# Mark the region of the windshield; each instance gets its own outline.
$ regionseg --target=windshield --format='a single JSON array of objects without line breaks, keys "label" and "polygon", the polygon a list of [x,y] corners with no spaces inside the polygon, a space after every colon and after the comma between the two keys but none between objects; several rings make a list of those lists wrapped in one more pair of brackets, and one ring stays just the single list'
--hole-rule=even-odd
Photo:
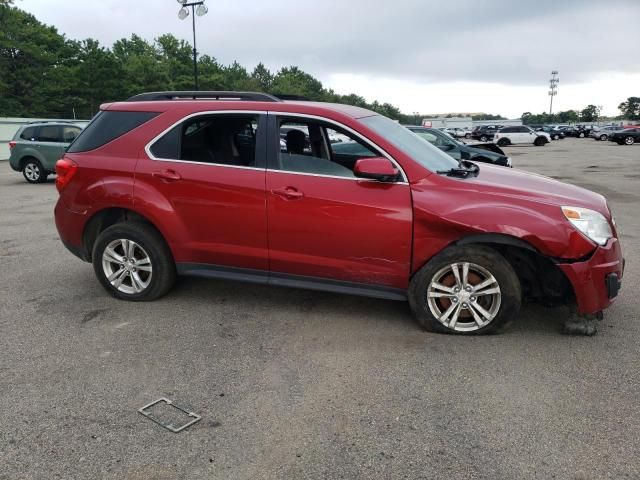
[{"label": "windshield", "polygon": [[426,140],[415,134],[406,128],[386,117],[378,115],[370,116],[358,120],[384,138],[424,167],[433,172],[443,170],[454,168],[458,167],[458,162],[432,145]]}]

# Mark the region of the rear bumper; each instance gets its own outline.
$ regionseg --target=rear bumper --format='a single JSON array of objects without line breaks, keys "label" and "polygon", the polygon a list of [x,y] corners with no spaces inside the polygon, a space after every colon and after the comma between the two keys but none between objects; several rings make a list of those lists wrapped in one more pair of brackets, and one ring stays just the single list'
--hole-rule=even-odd
[{"label": "rear bumper", "polygon": [[616,238],[610,240],[606,245],[598,247],[590,258],[584,262],[564,263],[558,264],[559,268],[563,271],[571,283],[576,297],[577,308],[578,314],[592,314],[600,311],[611,305],[617,296],[621,285],[624,267],[624,261],[620,244]]},{"label": "rear bumper", "polygon": [[89,261],[89,256],[84,247],[83,240],[83,231],[87,216],[86,212],[76,212],[69,209],[65,206],[63,202],[59,199],[54,209],[55,223],[61,240],[64,245],[71,253],[85,261]]}]

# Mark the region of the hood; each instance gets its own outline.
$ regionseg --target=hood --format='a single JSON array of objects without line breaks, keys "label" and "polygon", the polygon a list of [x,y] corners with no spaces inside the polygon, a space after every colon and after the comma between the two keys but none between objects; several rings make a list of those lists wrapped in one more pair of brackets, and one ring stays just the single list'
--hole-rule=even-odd
[{"label": "hood", "polygon": [[610,216],[605,197],[599,194],[577,186],[561,182],[541,175],[514,169],[481,164],[478,176],[460,181],[467,183],[476,188],[481,192],[520,198],[550,205],[583,207],[597,211],[609,218]]}]

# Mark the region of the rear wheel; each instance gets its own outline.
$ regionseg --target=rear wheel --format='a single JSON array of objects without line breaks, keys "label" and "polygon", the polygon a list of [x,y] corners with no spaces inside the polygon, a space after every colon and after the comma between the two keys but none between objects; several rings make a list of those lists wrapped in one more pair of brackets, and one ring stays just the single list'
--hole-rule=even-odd
[{"label": "rear wheel", "polygon": [[559,140],[560,136],[556,134],[556,135],[553,136],[554,141],[555,140]]},{"label": "rear wheel", "polygon": [[585,136],[584,132],[581,132],[578,134],[579,138],[584,138]]},{"label": "rear wheel", "polygon": [[603,134],[599,136],[599,139],[602,141],[606,141],[608,137],[606,134]]},{"label": "rear wheel", "polygon": [[465,133],[464,137],[467,139],[471,138],[471,134],[469,133]]},{"label": "rear wheel", "polygon": [[506,146],[510,144],[510,141],[506,138],[501,138],[497,143],[497,145],[502,147]]},{"label": "rear wheel", "polygon": [[24,161],[22,171],[23,175],[27,182],[32,183],[41,183],[46,181],[48,175],[38,160],[34,158],[29,158]]},{"label": "rear wheel", "polygon": [[485,142],[489,139],[488,138],[486,135],[481,135],[480,137],[480,141]]},{"label": "rear wheel", "polygon": [[624,142],[626,145],[633,145],[635,141],[634,137],[630,136],[626,136],[628,137],[625,137]]},{"label": "rear wheel", "polygon": [[156,230],[144,223],[126,222],[111,226],[103,231],[98,237],[93,248],[92,259],[95,273],[103,287],[116,298],[134,301],[147,301],[154,300],[166,294],[174,284],[176,275],[175,264],[171,253],[166,243]]},{"label": "rear wheel", "polygon": [[416,319],[426,330],[440,333],[473,334],[495,333],[504,328],[518,313],[521,301],[521,289],[519,281],[513,269],[503,256],[491,248],[476,245],[450,248],[435,257],[413,276],[409,289],[409,302]]}]

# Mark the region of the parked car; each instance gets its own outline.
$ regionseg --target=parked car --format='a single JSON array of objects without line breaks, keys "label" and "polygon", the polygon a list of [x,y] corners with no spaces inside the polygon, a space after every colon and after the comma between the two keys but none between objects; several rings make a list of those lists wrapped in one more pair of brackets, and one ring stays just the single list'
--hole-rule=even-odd
[{"label": "parked car", "polygon": [[610,133],[609,140],[616,142],[621,145],[632,145],[636,143],[640,142],[640,128],[636,127],[637,128],[627,128]]},{"label": "parked car", "polygon": [[451,128],[446,128],[445,131],[450,135],[455,138],[471,138],[471,132],[470,130],[466,128],[454,127],[449,127]]},{"label": "parked car", "polygon": [[[92,264],[100,284],[116,298],[134,301],[154,300],[169,292],[177,275],[192,275],[408,301],[415,317],[424,328],[438,332],[476,334],[498,331],[517,316],[522,299],[573,305],[578,315],[598,315],[616,299],[623,274],[623,256],[611,212],[603,195],[538,175],[491,165],[456,160],[392,120],[365,109],[341,104],[283,101],[267,94],[240,92],[156,92],[105,105],[57,163],[56,185],[60,196],[55,208],[56,226],[64,245],[73,253]],[[336,154],[327,138],[335,131],[367,148],[367,154]],[[280,129],[303,125],[309,133],[311,152],[304,152],[306,134],[299,128],[288,131],[286,151],[280,151]]]},{"label": "parked car", "polygon": [[10,155],[9,162],[13,170],[22,172],[25,179],[30,183],[40,183],[46,181],[48,175],[54,172],[56,161],[61,158],[65,150],[78,135],[82,129],[77,125],[70,123],[44,122],[25,124],[20,127],[9,144]]},{"label": "parked car", "polygon": [[467,145],[454,139],[437,129],[408,125],[407,128],[418,135],[456,160],[468,160],[510,167],[512,166],[512,159],[504,154],[500,148],[498,153],[485,149]]},{"label": "parked car", "polygon": [[595,139],[602,141],[606,141],[609,137],[609,135],[616,131],[620,130],[620,126],[605,126],[601,127],[597,127],[592,130],[589,136]]},{"label": "parked car", "polygon": [[472,138],[485,142],[492,140],[494,135],[496,131],[500,130],[504,126],[496,125],[484,125],[482,126],[475,127],[471,134]]},{"label": "parked car", "polygon": [[544,132],[548,134],[549,138],[555,140],[564,139],[566,135],[562,129],[563,128],[552,126],[544,126],[533,129],[538,132]]},{"label": "parked car", "polygon": [[520,126],[515,126],[505,127],[495,133],[493,141],[499,146],[530,144],[537,146],[543,146],[551,141],[551,137],[547,132],[541,131],[535,131],[527,126],[522,125]]}]

